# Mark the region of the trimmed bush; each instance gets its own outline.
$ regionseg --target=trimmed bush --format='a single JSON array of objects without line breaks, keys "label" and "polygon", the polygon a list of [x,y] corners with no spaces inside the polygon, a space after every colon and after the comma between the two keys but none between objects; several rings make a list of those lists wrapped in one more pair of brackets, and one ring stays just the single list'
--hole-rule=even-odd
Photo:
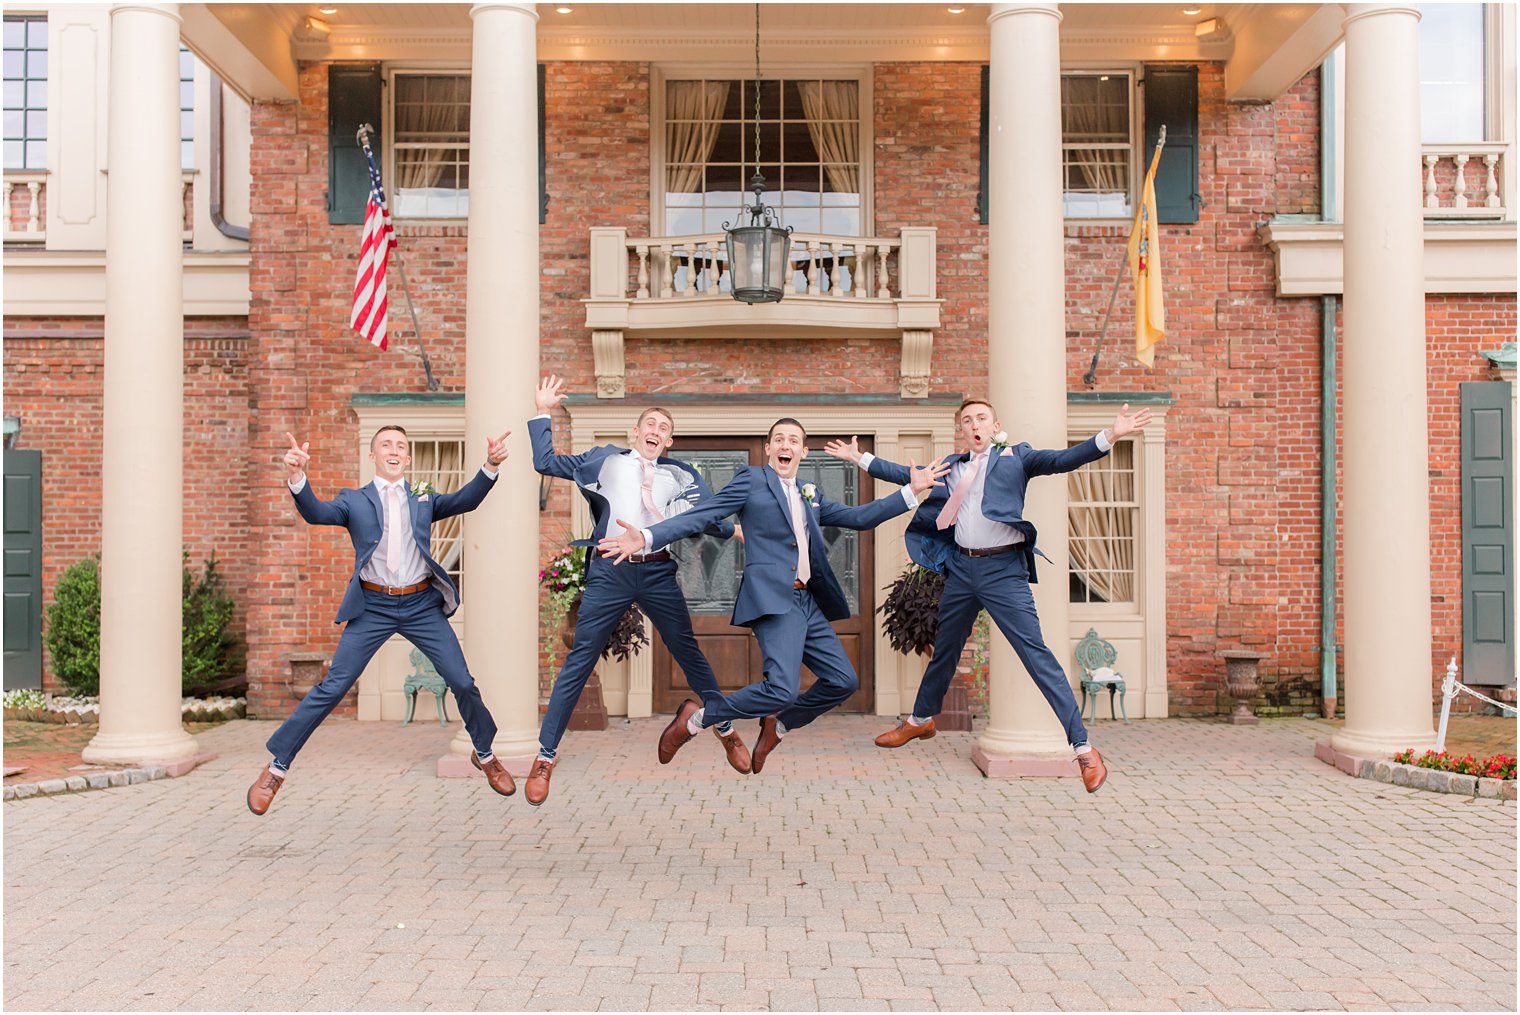
[{"label": "trimmed bush", "polygon": [[48,610],[48,626],[46,637],[53,674],[73,692],[84,695],[96,695],[99,691],[100,612],[100,556],[96,554],[77,562],[64,571],[54,588],[54,599]]}]

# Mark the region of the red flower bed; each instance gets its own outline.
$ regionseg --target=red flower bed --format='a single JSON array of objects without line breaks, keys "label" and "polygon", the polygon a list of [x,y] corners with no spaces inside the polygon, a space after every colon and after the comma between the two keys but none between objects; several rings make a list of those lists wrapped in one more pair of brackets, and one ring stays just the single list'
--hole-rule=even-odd
[{"label": "red flower bed", "polygon": [[1423,768],[1473,775],[1478,777],[1511,780],[1516,778],[1516,758],[1501,754],[1494,755],[1481,762],[1475,760],[1474,756],[1470,754],[1460,757],[1455,757],[1446,752],[1427,751],[1417,759],[1412,748],[1394,755],[1393,760],[1398,763],[1408,764]]}]

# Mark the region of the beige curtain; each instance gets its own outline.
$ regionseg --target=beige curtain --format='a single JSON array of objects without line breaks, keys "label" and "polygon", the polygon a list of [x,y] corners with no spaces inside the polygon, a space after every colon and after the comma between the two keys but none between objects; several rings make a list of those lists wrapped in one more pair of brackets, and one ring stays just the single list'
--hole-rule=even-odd
[{"label": "beige curtain", "polygon": [[858,194],[860,177],[859,160],[859,106],[858,81],[812,81],[799,83],[798,87],[811,138],[823,162],[832,189],[837,192]]},{"label": "beige curtain", "polygon": [[1134,598],[1135,562],[1135,524],[1133,455],[1130,444],[1121,444],[1114,449],[1112,468],[1088,467],[1069,473],[1070,531],[1069,550],[1072,568],[1080,574],[1094,592],[1108,602],[1132,602]]},{"label": "beige curtain", "polygon": [[[403,77],[397,77],[398,101],[395,107],[395,131],[398,142],[415,141],[443,141],[438,135],[454,135],[460,130],[457,120],[463,103],[468,103],[469,79],[456,77]],[[396,168],[398,187],[407,189],[433,187],[442,178],[446,163],[455,148],[402,148],[397,151]],[[427,101],[417,104],[401,104],[420,98],[425,94]],[[406,137],[417,133],[426,137]]]},{"label": "beige curtain", "polygon": [[[1090,138],[1101,136],[1116,142],[1127,142],[1129,126],[1122,106],[1103,104],[1100,79],[1094,77],[1063,77],[1061,82],[1063,139],[1074,136]],[[1122,193],[1127,186],[1122,167],[1123,153],[1117,149],[1067,148],[1068,159],[1080,169],[1086,190],[1099,193]]]},{"label": "beige curtain", "polygon": [[730,87],[730,82],[707,81],[672,81],[667,83],[666,140],[667,193],[694,193],[701,189],[704,166],[711,154],[721,126],[720,121]]},{"label": "beige curtain", "polygon": [[[464,467],[464,446],[462,441],[442,439],[436,441],[423,439],[413,443],[412,450],[413,461],[407,475],[413,484],[429,483],[440,492],[451,492],[459,487]],[[433,523],[431,540],[434,559],[447,570],[457,570],[462,550],[462,514]]]}]

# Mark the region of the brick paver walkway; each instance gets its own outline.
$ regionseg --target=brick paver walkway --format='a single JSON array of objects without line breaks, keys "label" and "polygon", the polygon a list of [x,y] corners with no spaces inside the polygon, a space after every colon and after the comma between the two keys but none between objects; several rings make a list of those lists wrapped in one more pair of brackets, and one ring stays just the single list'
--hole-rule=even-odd
[{"label": "brick paver walkway", "polygon": [[1135,1009],[1515,1009],[1516,805],[1429,793],[1349,778],[1311,758],[1317,724],[1285,719],[1246,729],[1187,719],[1095,727],[1114,774],[1092,798],[1073,780],[986,781],[970,764],[971,734],[949,734],[890,753],[869,746],[882,720],[837,716],[789,737],[758,777],[732,774],[711,736],[697,740],[668,768],[654,761],[658,719],[568,737],[550,801],[542,809],[491,794],[482,780],[437,780],[432,765],[459,726],[332,723],[318,733],[267,816],[255,819],[243,805],[271,724],[235,721],[200,735],[219,758],[180,780],[5,804],[5,1006],[10,1009]]}]

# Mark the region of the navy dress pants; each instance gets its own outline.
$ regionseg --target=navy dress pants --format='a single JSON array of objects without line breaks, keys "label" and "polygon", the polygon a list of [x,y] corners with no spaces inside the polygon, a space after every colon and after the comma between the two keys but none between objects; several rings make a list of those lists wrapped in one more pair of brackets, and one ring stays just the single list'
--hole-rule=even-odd
[{"label": "navy dress pants", "polygon": [[326,677],[305,696],[291,715],[265,743],[279,767],[288,768],[309,737],[347,693],[378,649],[397,632],[422,651],[453,693],[462,720],[478,754],[489,754],[497,728],[467,667],[459,642],[443,611],[443,595],[435,586],[408,596],[392,596],[364,589],[365,612],[346,624]]}]

